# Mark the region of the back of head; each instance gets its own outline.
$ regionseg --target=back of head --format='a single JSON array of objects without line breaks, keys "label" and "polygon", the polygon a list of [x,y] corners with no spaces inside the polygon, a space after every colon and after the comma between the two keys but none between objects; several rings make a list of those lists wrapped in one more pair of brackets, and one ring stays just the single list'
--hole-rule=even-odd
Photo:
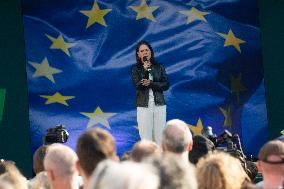
[{"label": "back of head", "polygon": [[21,174],[17,167],[16,168],[15,162],[5,160],[1,159],[0,162],[0,176],[1,174],[10,173]]},{"label": "back of head", "polygon": [[0,179],[0,189],[15,189],[15,187],[10,183],[2,179]]},{"label": "back of head", "polygon": [[22,175],[18,168],[16,167],[15,162],[3,160],[1,158],[0,165],[0,170],[1,180],[5,181],[9,183],[16,189],[25,189],[27,186],[27,182],[26,178]]},{"label": "back of head", "polygon": [[195,172],[195,167],[191,164],[187,162],[183,161],[181,161],[179,157],[176,154],[172,153],[165,153],[167,154],[157,155],[153,156],[146,160],[146,162],[152,164],[156,169],[160,178],[160,187],[158,188],[165,189],[197,189],[197,182]]},{"label": "back of head", "polygon": [[127,161],[120,163],[115,162],[110,160],[107,160],[100,163],[91,177],[89,188],[96,189],[158,189],[159,184],[159,180],[156,174],[154,168],[147,164],[138,163]]},{"label": "back of head", "polygon": [[200,159],[197,164],[197,171],[198,189],[210,189],[212,188],[217,189],[240,189],[243,183],[248,177],[245,172],[239,160],[228,154],[223,152],[218,152],[209,154],[205,157]]},{"label": "back of head", "polygon": [[48,181],[47,175],[45,171],[43,171],[37,174],[33,183],[31,189],[50,189],[51,187],[49,182]]},{"label": "back of head", "polygon": [[[268,141],[260,150],[259,153],[259,160],[264,162],[271,163],[273,164],[273,160],[270,160],[270,156],[278,156],[280,158],[280,162],[282,157],[282,162],[283,164],[284,150],[284,142],[283,142],[279,140]],[[276,160],[275,162],[277,162]]]},{"label": "back of head", "polygon": [[63,178],[67,177],[72,176],[76,173],[77,173],[76,164],[76,160],[77,162],[78,158],[75,152],[69,147],[62,144],[58,144],[57,143],[50,145],[48,148],[48,150],[44,159],[44,166],[46,171],[52,170],[55,174],[58,177]]},{"label": "back of head", "polygon": [[283,142],[279,140],[268,141],[260,150],[259,155],[259,160],[261,164],[263,175],[265,180],[266,175],[272,176],[279,176],[284,175],[284,142]]},{"label": "back of head", "polygon": [[80,136],[77,142],[77,152],[81,168],[83,169],[86,175],[90,176],[96,167],[99,162],[105,159],[109,159],[113,158],[116,154],[116,151],[115,142],[112,136],[108,132],[104,130],[99,128],[94,128],[96,129],[91,129],[84,133]]},{"label": "back of head", "polygon": [[163,132],[162,141],[163,150],[169,151],[175,153],[182,153],[182,152],[190,150],[190,149],[192,145],[192,136],[190,131],[186,123],[183,121],[177,119],[173,119],[173,120],[168,121],[165,128]]},{"label": "back of head", "polygon": [[47,147],[47,145],[43,145],[39,147],[35,152],[33,158],[33,166],[35,174],[37,174],[42,171],[44,171],[44,165],[43,163],[45,155],[46,155],[48,145]]},{"label": "back of head", "polygon": [[203,136],[201,136],[197,135],[193,137],[193,145],[192,149],[189,153],[189,161],[194,164],[196,164],[200,158],[208,154],[208,153],[213,151],[215,147],[213,142],[207,138]]},{"label": "back of head", "polygon": [[12,186],[15,189],[27,189],[27,182],[26,178],[22,175],[14,172],[7,172],[3,174],[0,177],[0,182],[5,182]]},{"label": "back of head", "polygon": [[131,153],[131,158],[133,161],[140,162],[145,158],[146,158],[156,153],[160,153],[161,151],[159,147],[156,143],[152,142],[152,141],[151,141],[144,140],[140,141],[135,144]]}]

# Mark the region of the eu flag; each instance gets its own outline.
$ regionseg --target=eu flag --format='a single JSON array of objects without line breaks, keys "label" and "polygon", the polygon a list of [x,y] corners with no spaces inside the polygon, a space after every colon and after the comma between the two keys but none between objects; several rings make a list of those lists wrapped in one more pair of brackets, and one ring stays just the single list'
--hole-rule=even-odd
[{"label": "eu flag", "polygon": [[26,67],[28,78],[30,131],[33,151],[42,143],[42,138],[48,128],[52,128],[59,124],[65,125],[70,134],[67,145],[75,148],[77,138],[83,132],[92,127],[100,127],[110,131],[116,140],[119,155],[131,149],[132,145],[140,139],[138,132],[136,120],[136,108],[134,102],[135,97],[130,74],[131,66],[135,64],[135,46],[139,40],[145,40],[152,44],[157,61],[164,65],[169,78],[170,88],[165,94],[167,105],[167,119],[178,118],[184,120],[195,133],[200,134],[203,127],[211,126],[216,134],[220,134],[225,129],[240,135],[246,153],[256,155],[260,146],[267,140],[267,123],[260,41],[260,32],[258,18],[257,0],[222,0],[195,0],[191,1],[177,0],[166,1],[162,0],[83,0],[79,1],[69,0],[23,0],[23,9],[24,29],[26,45]]}]

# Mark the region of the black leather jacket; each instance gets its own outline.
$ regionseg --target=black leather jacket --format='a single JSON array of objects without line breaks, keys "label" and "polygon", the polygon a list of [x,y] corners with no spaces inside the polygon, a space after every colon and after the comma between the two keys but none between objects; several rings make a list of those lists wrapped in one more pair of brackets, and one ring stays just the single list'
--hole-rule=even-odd
[{"label": "black leather jacket", "polygon": [[144,70],[143,65],[139,64],[134,65],[132,68],[132,80],[134,85],[136,89],[136,106],[139,107],[148,107],[149,95],[149,87],[153,90],[155,105],[159,106],[160,105],[165,105],[165,101],[164,97],[163,92],[169,88],[169,85],[166,73],[164,68],[161,64],[157,63],[153,63],[151,67],[151,73],[153,77],[153,81],[151,81],[149,86],[147,87],[142,85],[141,83],[141,79],[146,77],[149,75],[147,71]]}]

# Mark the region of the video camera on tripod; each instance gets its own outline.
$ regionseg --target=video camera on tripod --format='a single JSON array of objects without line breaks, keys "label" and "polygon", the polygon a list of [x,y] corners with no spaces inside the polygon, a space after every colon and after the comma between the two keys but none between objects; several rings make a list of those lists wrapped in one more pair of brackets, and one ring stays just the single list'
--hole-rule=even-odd
[{"label": "video camera on tripod", "polygon": [[206,137],[211,140],[214,144],[216,149],[220,150],[225,151],[236,157],[240,157],[239,156],[245,157],[245,156],[243,152],[239,136],[238,134],[233,134],[227,130],[225,130],[218,136],[215,134],[213,132],[211,127],[207,127],[202,130],[202,135]]},{"label": "video camera on tripod", "polygon": [[258,172],[255,173],[255,166],[253,162],[252,161],[251,157],[247,158],[247,157],[243,152],[241,143],[240,138],[238,134],[233,134],[227,130],[225,130],[218,136],[214,134],[211,127],[207,127],[202,130],[202,135],[206,137],[211,140],[214,144],[216,149],[228,153],[233,156],[239,159],[244,169],[250,178],[253,178],[254,174]]}]

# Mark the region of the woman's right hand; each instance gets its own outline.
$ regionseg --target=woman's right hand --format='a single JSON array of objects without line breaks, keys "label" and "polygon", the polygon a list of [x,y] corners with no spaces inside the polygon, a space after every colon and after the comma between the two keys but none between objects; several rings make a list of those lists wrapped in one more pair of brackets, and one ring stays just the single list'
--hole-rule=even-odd
[{"label": "woman's right hand", "polygon": [[141,82],[142,85],[145,86],[149,86],[150,84],[150,80],[146,79],[142,79]]}]

